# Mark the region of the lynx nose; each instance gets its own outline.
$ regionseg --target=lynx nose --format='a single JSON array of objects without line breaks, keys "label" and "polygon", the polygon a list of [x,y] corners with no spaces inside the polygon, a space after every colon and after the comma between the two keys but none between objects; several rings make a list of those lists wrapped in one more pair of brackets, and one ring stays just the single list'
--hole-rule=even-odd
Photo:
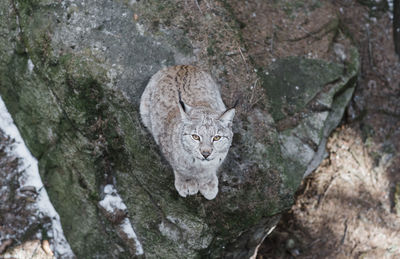
[{"label": "lynx nose", "polygon": [[206,151],[202,151],[201,153],[205,159],[209,157],[211,153],[212,152]]}]

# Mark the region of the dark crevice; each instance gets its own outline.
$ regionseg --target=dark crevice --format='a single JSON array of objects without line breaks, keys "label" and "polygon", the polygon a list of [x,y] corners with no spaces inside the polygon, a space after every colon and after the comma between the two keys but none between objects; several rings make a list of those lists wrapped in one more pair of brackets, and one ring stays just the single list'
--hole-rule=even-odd
[{"label": "dark crevice", "polygon": [[319,151],[318,150],[318,144],[316,143],[311,139],[307,137],[302,137],[295,133],[294,136],[298,138],[302,143],[309,147],[315,152]]},{"label": "dark crevice", "polygon": [[395,48],[395,52],[396,52],[400,61],[400,0],[393,0],[393,35]]}]

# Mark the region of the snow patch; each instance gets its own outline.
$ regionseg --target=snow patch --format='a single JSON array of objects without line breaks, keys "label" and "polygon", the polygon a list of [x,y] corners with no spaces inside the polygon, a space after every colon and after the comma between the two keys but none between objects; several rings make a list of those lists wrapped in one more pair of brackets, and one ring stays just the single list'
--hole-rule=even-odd
[{"label": "snow patch", "polygon": [[104,191],[103,191],[105,195],[104,199],[99,202],[99,205],[112,214],[116,209],[121,210],[126,210],[127,208],[118,194],[114,186],[109,184],[104,187]]},{"label": "snow patch", "polygon": [[387,0],[387,1],[389,8],[389,16],[392,21],[393,19],[393,9],[394,5],[393,0]]},{"label": "snow patch", "polygon": [[[105,209],[108,213],[113,214],[117,213],[119,211],[125,211],[127,208],[118,194],[114,186],[109,184],[104,187],[103,191],[104,197],[99,203],[100,206]],[[118,229],[124,233],[120,235],[128,239],[133,240],[135,249],[135,254],[140,255],[144,254],[143,248],[128,218],[125,216],[123,220],[117,226]],[[133,241],[129,241],[128,245]]]},{"label": "snow patch", "polygon": [[28,62],[28,68],[29,72],[32,72],[34,68],[34,65],[31,59],[29,57]]},{"label": "snow patch", "polygon": [[[7,135],[15,140],[14,149],[9,151],[15,156],[20,158],[19,170],[23,173],[20,180],[20,188],[29,187],[27,188],[35,187],[38,194],[34,204],[33,204],[37,209],[38,217],[49,217],[51,220],[51,233],[47,233],[53,237],[52,244],[52,248],[57,257],[62,258],[75,258],[75,256],[63,233],[59,215],[58,214],[51,203],[40,177],[38,167],[38,162],[31,154],[24,142],[0,95],[0,127],[4,132]],[[28,59],[28,69],[30,64]],[[33,68],[33,62],[32,64],[32,70]]]},{"label": "snow patch", "polygon": [[140,255],[144,254],[143,248],[137,237],[136,233],[134,231],[130,222],[128,218],[125,218],[120,225],[121,229],[127,236],[127,238],[132,239],[134,240],[136,248],[136,255]]},{"label": "snow patch", "polygon": [[159,224],[159,230],[162,235],[175,242],[178,242],[180,239],[180,234],[179,230],[176,226],[171,224],[164,220]]},{"label": "snow patch", "polygon": [[141,36],[144,36],[145,32],[145,29],[143,25],[138,23],[136,23],[136,27],[138,31]]}]

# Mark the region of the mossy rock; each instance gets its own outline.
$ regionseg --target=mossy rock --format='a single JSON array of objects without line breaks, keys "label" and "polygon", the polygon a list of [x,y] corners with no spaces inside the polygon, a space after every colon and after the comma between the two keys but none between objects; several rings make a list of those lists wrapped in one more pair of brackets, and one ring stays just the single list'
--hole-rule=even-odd
[{"label": "mossy rock", "polygon": [[[351,79],[356,74],[346,73],[355,61],[343,65],[299,58],[279,59],[269,70],[269,76],[261,76],[271,109],[256,107],[248,116],[241,114],[236,118],[234,128],[235,137],[227,159],[220,171],[220,193],[214,201],[207,201],[199,195],[186,198],[180,197],[174,188],[172,171],[153,140],[140,121],[138,110],[140,96],[150,77],[162,67],[176,63],[176,56],[193,56],[191,41],[183,32],[191,27],[174,29],[157,25],[148,30],[134,20],[136,12],[143,16],[147,11],[150,23],[157,21],[166,26],[180,13],[176,0],[167,6],[157,2],[105,1],[15,1],[7,0],[0,3],[0,30],[4,37],[0,38],[0,93],[32,153],[38,158],[41,176],[54,206],[60,215],[66,237],[78,258],[132,258],[133,254],[98,207],[104,185],[114,183],[127,206],[128,216],[148,258],[195,258],[248,257],[254,254],[258,245],[275,225],[281,213],[291,206],[294,194],[308,166],[303,160],[292,157],[285,151],[282,136],[293,136],[293,128],[300,125],[299,132],[307,136],[311,127],[317,127],[316,132],[308,137],[321,144],[328,130],[340,120],[347,98],[340,99],[340,88],[352,89]],[[295,123],[282,123],[305,111],[311,116],[322,112],[310,109],[309,104],[317,97],[328,114],[319,126],[299,117]],[[228,26],[214,30],[240,30]],[[325,122],[332,119],[329,128]],[[163,16],[157,18],[156,12]]]}]

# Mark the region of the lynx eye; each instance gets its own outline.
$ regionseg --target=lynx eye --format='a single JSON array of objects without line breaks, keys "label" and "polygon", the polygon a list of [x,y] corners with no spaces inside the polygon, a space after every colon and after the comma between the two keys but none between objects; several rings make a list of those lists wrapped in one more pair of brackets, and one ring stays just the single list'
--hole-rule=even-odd
[{"label": "lynx eye", "polygon": [[200,139],[200,137],[198,135],[194,134],[192,134],[192,138],[197,141],[201,140]]},{"label": "lynx eye", "polygon": [[221,138],[221,136],[217,135],[213,137],[213,141],[219,141]]}]

